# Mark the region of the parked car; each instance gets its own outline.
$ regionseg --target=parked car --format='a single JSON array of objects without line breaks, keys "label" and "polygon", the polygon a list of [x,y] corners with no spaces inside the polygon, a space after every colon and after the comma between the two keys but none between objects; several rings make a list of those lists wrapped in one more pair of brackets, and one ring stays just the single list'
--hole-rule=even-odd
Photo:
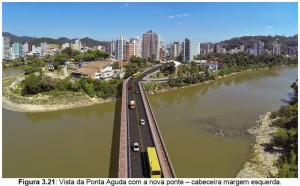
[{"label": "parked car", "polygon": [[132,87],[128,87],[128,90],[132,90]]},{"label": "parked car", "polygon": [[140,125],[145,125],[145,120],[144,119],[140,119]]},{"label": "parked car", "polygon": [[139,90],[137,89],[135,89],[135,93],[138,94],[139,92]]},{"label": "parked car", "polygon": [[138,152],[139,150],[139,145],[136,141],[133,145],[133,150],[134,152]]}]

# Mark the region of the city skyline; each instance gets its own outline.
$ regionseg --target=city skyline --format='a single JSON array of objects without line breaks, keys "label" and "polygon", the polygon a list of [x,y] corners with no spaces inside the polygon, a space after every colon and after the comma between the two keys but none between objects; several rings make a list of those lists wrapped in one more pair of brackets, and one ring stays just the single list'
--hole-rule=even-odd
[{"label": "city skyline", "polygon": [[140,36],[148,30],[152,30],[160,35],[162,40],[167,44],[173,41],[182,41],[187,38],[201,42],[217,42],[228,39],[248,35],[280,35],[291,36],[298,33],[298,8],[296,2],[282,3],[205,3],[203,2],[191,3],[89,3],[19,3],[4,2],[2,8],[3,17],[2,20],[2,31],[11,33],[20,36],[43,37],[60,38],[58,37],[77,38],[89,37],[101,41],[110,41],[115,40],[121,36],[129,37]]}]

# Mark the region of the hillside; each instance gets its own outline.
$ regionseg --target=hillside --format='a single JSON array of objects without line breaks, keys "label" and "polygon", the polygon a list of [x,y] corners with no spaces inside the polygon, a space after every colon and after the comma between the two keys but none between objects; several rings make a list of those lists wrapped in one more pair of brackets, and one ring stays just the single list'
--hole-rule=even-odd
[{"label": "hillside", "polygon": [[293,46],[297,46],[298,44],[298,35],[290,36],[288,37],[276,35],[274,36],[246,36],[234,38],[227,40],[219,42],[226,50],[230,49],[239,48],[239,47],[241,44],[245,45],[245,49],[249,48],[253,48],[253,45],[255,41],[261,41],[265,44],[265,48],[269,50],[272,50],[272,43],[277,41],[278,43],[282,45],[282,50],[285,51],[287,50],[287,46],[291,45]]},{"label": "hillside", "polygon": [[[77,39],[70,39],[66,37],[61,37],[57,39],[50,38],[46,37],[36,38],[37,37],[21,36],[17,36],[12,34],[8,32],[2,32],[2,36],[6,37],[10,37],[10,41],[12,45],[13,42],[19,42],[21,43],[30,42],[35,45],[39,47],[40,43],[45,42],[49,44],[56,44],[61,45],[65,43],[75,43],[75,40]],[[99,45],[105,46],[109,43],[106,41],[99,41],[86,37],[84,38],[80,39],[83,46],[91,47]]]}]

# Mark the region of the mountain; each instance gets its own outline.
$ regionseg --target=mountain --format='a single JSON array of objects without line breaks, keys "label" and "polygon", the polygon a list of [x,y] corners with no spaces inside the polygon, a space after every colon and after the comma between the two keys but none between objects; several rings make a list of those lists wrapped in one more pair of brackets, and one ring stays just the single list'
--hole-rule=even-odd
[{"label": "mountain", "polygon": [[16,42],[24,43],[32,40],[35,39],[34,37],[24,36],[19,37],[19,36],[14,35],[8,32],[2,32],[2,36],[6,37],[10,37],[10,39],[11,43]]},{"label": "mountain", "polygon": [[276,42],[282,45],[282,50],[287,50],[287,46],[297,46],[298,44],[298,34],[295,34],[297,35],[287,37],[285,36],[281,36],[277,35],[273,36],[246,36],[234,38],[216,43],[222,45],[226,50],[230,49],[239,48],[239,46],[243,44],[245,47],[245,49],[249,48],[253,48],[254,42],[259,41],[263,42],[266,49],[270,50],[268,51],[272,50],[272,45],[275,41]]},{"label": "mountain", "polygon": [[[30,42],[35,45],[40,47],[40,43],[47,42],[45,43],[52,44],[56,44],[61,45],[65,43],[75,43],[75,40],[77,39],[70,39],[66,37],[61,37],[57,39],[50,38],[46,37],[36,38],[37,37],[21,36],[22,37],[14,35],[8,32],[2,32],[2,36],[6,37],[10,37],[10,41],[12,45],[13,42],[19,42],[21,43]],[[92,39],[88,37],[87,37],[80,39],[80,40],[83,46],[92,47],[100,45],[103,46],[108,46],[106,45],[110,42],[106,41],[99,41]]]}]

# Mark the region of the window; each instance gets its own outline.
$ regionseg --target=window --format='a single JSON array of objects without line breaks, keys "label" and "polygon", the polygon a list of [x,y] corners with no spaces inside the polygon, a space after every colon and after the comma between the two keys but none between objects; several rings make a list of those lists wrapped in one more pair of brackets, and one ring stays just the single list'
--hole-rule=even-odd
[{"label": "window", "polygon": [[159,171],[152,171],[152,173],[150,174],[155,175],[161,175],[161,172]]}]

